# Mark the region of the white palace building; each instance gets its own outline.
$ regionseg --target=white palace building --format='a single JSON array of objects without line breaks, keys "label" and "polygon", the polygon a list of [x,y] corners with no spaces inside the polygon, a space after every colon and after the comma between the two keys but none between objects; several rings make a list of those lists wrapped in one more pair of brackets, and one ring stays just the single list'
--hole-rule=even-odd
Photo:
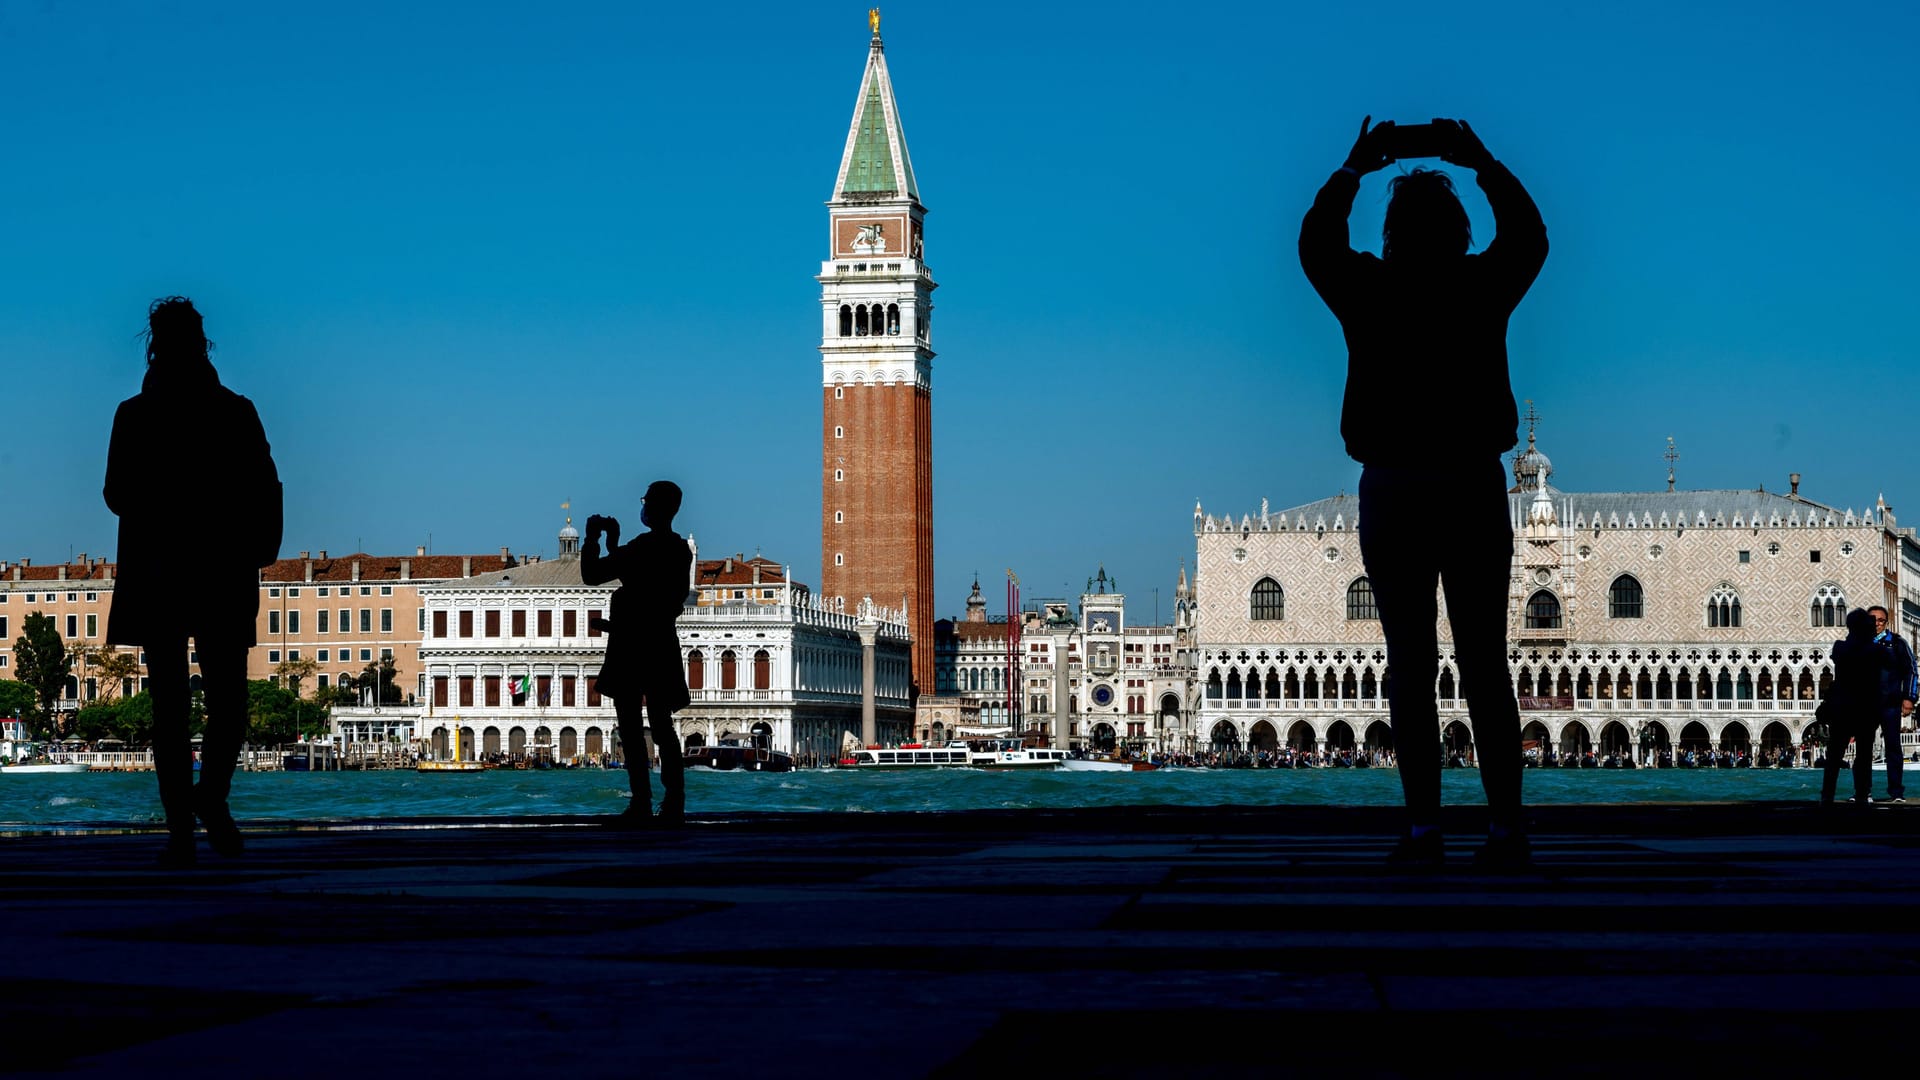
[{"label": "white palace building", "polygon": [[[1508,603],[1509,658],[1526,740],[1566,753],[1631,754],[1643,760],[1651,747],[1779,749],[1806,739],[1820,692],[1832,673],[1828,653],[1849,608],[1879,604],[1897,612],[1904,536],[1884,501],[1861,511],[1828,506],[1800,495],[1797,473],[1785,494],[1756,490],[1673,490],[1649,492],[1575,493],[1553,486],[1551,465],[1530,431],[1526,449],[1515,455],[1509,502],[1515,537]],[[1277,513],[1215,515],[1195,505],[1198,683],[1193,739],[1201,747],[1261,749],[1283,744],[1318,749],[1389,743],[1385,643],[1357,541],[1357,496],[1339,495]],[[1464,751],[1471,745],[1442,599],[1437,693],[1448,747]]]},{"label": "white palace building", "polygon": [[[417,740],[423,757],[449,759],[459,731],[459,757],[591,761],[616,755],[614,701],[599,695],[596,682],[607,640],[589,623],[607,610],[616,582],[594,587],[582,583],[578,532],[569,524],[560,532],[559,557],[422,587],[424,626],[418,706],[335,710],[335,737],[345,743]],[[692,702],[674,718],[683,746],[694,747],[733,736],[799,755],[836,756],[845,733],[862,734],[868,669],[872,670],[873,737],[900,741],[911,726],[909,638],[900,614],[866,603],[847,613],[816,599],[771,559],[736,557],[694,562],[687,604],[677,624]]]}]

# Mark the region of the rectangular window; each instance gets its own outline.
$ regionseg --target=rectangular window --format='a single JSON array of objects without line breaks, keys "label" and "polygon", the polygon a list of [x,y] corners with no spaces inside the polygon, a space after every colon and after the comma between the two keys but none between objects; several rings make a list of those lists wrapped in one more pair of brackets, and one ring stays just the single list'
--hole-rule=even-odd
[{"label": "rectangular window", "polygon": [[392,648],[388,647],[383,647],[380,651],[381,659],[385,660],[389,660],[393,659],[394,655]]},{"label": "rectangular window", "polygon": [[78,615],[70,614],[66,616],[66,635],[69,639],[78,637]]},{"label": "rectangular window", "polygon": [[359,659],[363,662],[369,662],[372,658],[370,649],[366,648],[359,649]]},{"label": "rectangular window", "polygon": [[424,634],[426,629],[426,610],[423,606],[422,608],[417,609],[418,632]]},{"label": "rectangular window", "polygon": [[98,594],[94,592],[90,592],[86,594],[86,600],[89,602],[96,602],[98,598]]},{"label": "rectangular window", "polygon": [[86,636],[90,638],[98,635],[97,622],[98,618],[97,614],[89,613],[86,617]]},{"label": "rectangular window", "polygon": [[329,633],[329,610],[322,608],[316,612],[316,634],[325,634]]},{"label": "rectangular window", "polygon": [[[435,610],[433,614],[433,636],[438,639],[447,637],[448,629],[447,612],[443,610]],[[426,609],[422,608],[423,614]]]},{"label": "rectangular window", "polygon": [[300,650],[295,649],[288,652],[288,659],[291,661],[297,661],[301,659],[301,654]]},{"label": "rectangular window", "polygon": [[326,598],[330,596],[330,587],[318,587],[317,595],[322,598]]},{"label": "rectangular window", "polygon": [[359,631],[364,634],[372,632],[372,608],[362,608],[358,610],[360,614],[359,623]]},{"label": "rectangular window", "polygon": [[464,638],[471,638],[473,634],[473,612],[464,610],[459,613],[459,637]]},{"label": "rectangular window", "polygon": [[1809,551],[1809,559],[1810,563],[1821,563],[1821,551],[1818,549],[1813,549]]},{"label": "rectangular window", "polygon": [[287,625],[289,634],[298,635],[300,632],[300,611],[296,610],[291,610],[287,612]]},{"label": "rectangular window", "polygon": [[388,585],[384,585],[380,587],[380,595],[385,596],[392,596],[392,586]]},{"label": "rectangular window", "polygon": [[[269,596],[272,597],[277,598],[281,596],[281,589],[278,587],[269,587]],[[29,597],[29,601],[33,598]]]},{"label": "rectangular window", "polygon": [[536,613],[536,633],[538,637],[544,638],[552,636],[552,612],[548,610],[542,610]]},{"label": "rectangular window", "polygon": [[512,636],[517,638],[526,636],[526,612],[522,610],[514,610],[511,614],[510,624]]},{"label": "rectangular window", "polygon": [[601,697],[597,684],[597,677],[589,676],[587,680],[587,706],[592,707],[598,707],[601,703]]},{"label": "rectangular window", "polygon": [[369,586],[363,585],[359,587],[359,595],[364,596],[371,596],[371,587]]},{"label": "rectangular window", "polygon": [[590,638],[596,638],[600,636],[600,632],[596,624],[596,620],[600,617],[601,612],[597,609],[590,609],[587,613],[587,623],[588,621],[587,633]]},{"label": "rectangular window", "polygon": [[496,638],[500,636],[500,614],[498,610],[489,610],[484,613],[484,636],[491,638]]},{"label": "rectangular window", "polygon": [[489,706],[500,706],[500,676],[490,676],[483,677],[484,687],[484,705]]},{"label": "rectangular window", "polygon": [[433,686],[432,693],[433,706],[443,708],[448,705],[448,687],[449,679],[445,676],[435,676],[432,681]]},{"label": "rectangular window", "polygon": [[538,705],[545,706],[551,704],[551,689],[552,677],[547,675],[536,676],[536,699]]},{"label": "rectangular window", "polygon": [[326,649],[318,649],[316,657],[317,662],[322,663],[328,662],[330,658],[330,650]]},{"label": "rectangular window", "polygon": [[573,707],[576,703],[576,676],[562,676],[561,703],[562,707]]},{"label": "rectangular window", "polygon": [[1750,561],[1750,550],[1742,549],[1737,552],[1737,561],[1741,564],[1748,564]]},{"label": "rectangular window", "polygon": [[459,678],[458,705],[470,707],[474,704],[473,685],[474,678],[470,676],[463,676]]},{"label": "rectangular window", "polygon": [[277,664],[281,659],[281,654],[279,650],[269,650],[268,655],[269,662]]},{"label": "rectangular window", "polygon": [[268,634],[279,634],[281,631],[281,612],[275,608],[268,611]]},{"label": "rectangular window", "polygon": [[337,632],[343,634],[350,633],[352,624],[351,619],[351,610],[346,608],[340,608],[338,612]]},{"label": "rectangular window", "polygon": [[295,587],[287,589],[287,596],[290,598],[296,598],[300,596],[302,589]]},{"label": "rectangular window", "polygon": [[562,612],[562,637],[570,638],[577,636],[577,612],[570,609]]},{"label": "rectangular window", "polygon": [[6,638],[8,634],[8,621],[6,616],[0,616],[0,639]]},{"label": "rectangular window", "polygon": [[393,631],[393,610],[388,608],[381,609],[380,625],[382,634],[391,634]]},{"label": "rectangular window", "polygon": [[329,688],[329,675],[320,672],[317,676],[317,688],[323,690]]}]

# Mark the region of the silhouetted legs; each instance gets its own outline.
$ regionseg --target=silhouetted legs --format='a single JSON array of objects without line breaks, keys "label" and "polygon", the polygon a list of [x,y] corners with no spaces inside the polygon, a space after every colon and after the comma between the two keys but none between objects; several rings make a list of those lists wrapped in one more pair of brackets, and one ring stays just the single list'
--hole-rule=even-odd
[{"label": "silhouetted legs", "polygon": [[[676,819],[685,811],[684,758],[672,720],[672,712],[648,706],[645,711],[653,742],[660,755],[662,786],[664,790],[661,812],[662,819]],[[651,810],[650,764],[643,732],[638,721],[639,706],[624,706],[616,699],[616,717],[627,763],[633,811],[639,814],[649,814]]]},{"label": "silhouetted legs", "polygon": [[155,770],[170,837],[169,848],[191,850],[196,813],[207,826],[210,844],[222,854],[237,854],[241,843],[226,804],[245,731],[247,709],[245,645],[200,645],[198,652],[206,714],[199,789],[195,790],[189,719],[191,702],[187,641],[178,640],[146,647],[153,712],[153,735]]},{"label": "silhouetted legs", "polygon": [[1469,706],[1477,758],[1493,824],[1517,832],[1520,823],[1521,771],[1519,716],[1507,670],[1506,618],[1512,542],[1503,472],[1497,457],[1482,465],[1437,469],[1367,466],[1361,479],[1359,534],[1363,558],[1380,613],[1388,652],[1388,692],[1397,761],[1410,825],[1423,829],[1437,825],[1441,782],[1441,749],[1435,690],[1438,666],[1437,593],[1444,586],[1462,692]]},{"label": "silhouetted legs", "polygon": [[1879,728],[1884,740],[1884,758],[1887,776],[1887,794],[1889,799],[1903,799],[1904,795],[1901,741],[1900,737],[1901,715],[1898,705],[1881,709]]},{"label": "silhouetted legs", "polygon": [[[1838,776],[1849,740],[1855,740],[1855,753],[1852,768],[1855,801],[1863,803],[1869,799],[1872,786],[1872,747],[1875,725],[1868,723],[1855,724],[1850,717],[1847,722],[1830,723],[1822,780],[1821,799],[1822,804],[1834,802]],[[1898,737],[1896,732],[1892,745],[1897,756]]]}]

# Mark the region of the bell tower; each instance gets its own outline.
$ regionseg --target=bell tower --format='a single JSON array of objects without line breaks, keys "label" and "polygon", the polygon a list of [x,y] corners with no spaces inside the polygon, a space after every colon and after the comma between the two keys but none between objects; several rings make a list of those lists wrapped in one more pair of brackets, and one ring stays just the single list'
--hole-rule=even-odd
[{"label": "bell tower", "polygon": [[872,37],[828,211],[830,254],[821,267],[823,410],[822,596],[852,612],[867,598],[888,609],[903,605],[912,640],[912,681],[917,691],[931,692],[933,685],[933,553],[931,433],[931,295],[936,285],[924,260],[924,216],[883,49],[877,9],[868,13]]}]

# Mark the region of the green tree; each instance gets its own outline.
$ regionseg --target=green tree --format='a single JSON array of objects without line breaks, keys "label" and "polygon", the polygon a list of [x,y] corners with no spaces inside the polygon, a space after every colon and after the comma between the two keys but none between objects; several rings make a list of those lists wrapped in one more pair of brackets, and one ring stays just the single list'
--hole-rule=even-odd
[{"label": "green tree", "polygon": [[138,680],[140,669],[137,653],[121,651],[110,645],[99,653],[95,669],[100,685],[100,699],[111,702],[120,692],[127,680]]},{"label": "green tree", "polygon": [[15,641],[14,660],[20,680],[32,690],[38,703],[38,720],[49,729],[54,729],[54,706],[71,672],[72,661],[51,617],[38,611],[27,616],[23,623],[23,634]]},{"label": "green tree", "polygon": [[19,718],[23,719],[30,716],[34,707],[35,695],[32,689],[20,681],[10,679],[0,679],[0,717]]},{"label": "green tree", "polygon": [[294,741],[299,735],[294,708],[297,699],[285,689],[264,680],[249,680],[248,685],[249,733],[253,740],[270,744]]},{"label": "green tree", "polygon": [[374,701],[381,705],[400,704],[403,699],[402,693],[396,682],[397,674],[396,665],[393,657],[384,657],[377,662],[368,664],[356,680],[356,685],[363,690],[376,689]]}]

